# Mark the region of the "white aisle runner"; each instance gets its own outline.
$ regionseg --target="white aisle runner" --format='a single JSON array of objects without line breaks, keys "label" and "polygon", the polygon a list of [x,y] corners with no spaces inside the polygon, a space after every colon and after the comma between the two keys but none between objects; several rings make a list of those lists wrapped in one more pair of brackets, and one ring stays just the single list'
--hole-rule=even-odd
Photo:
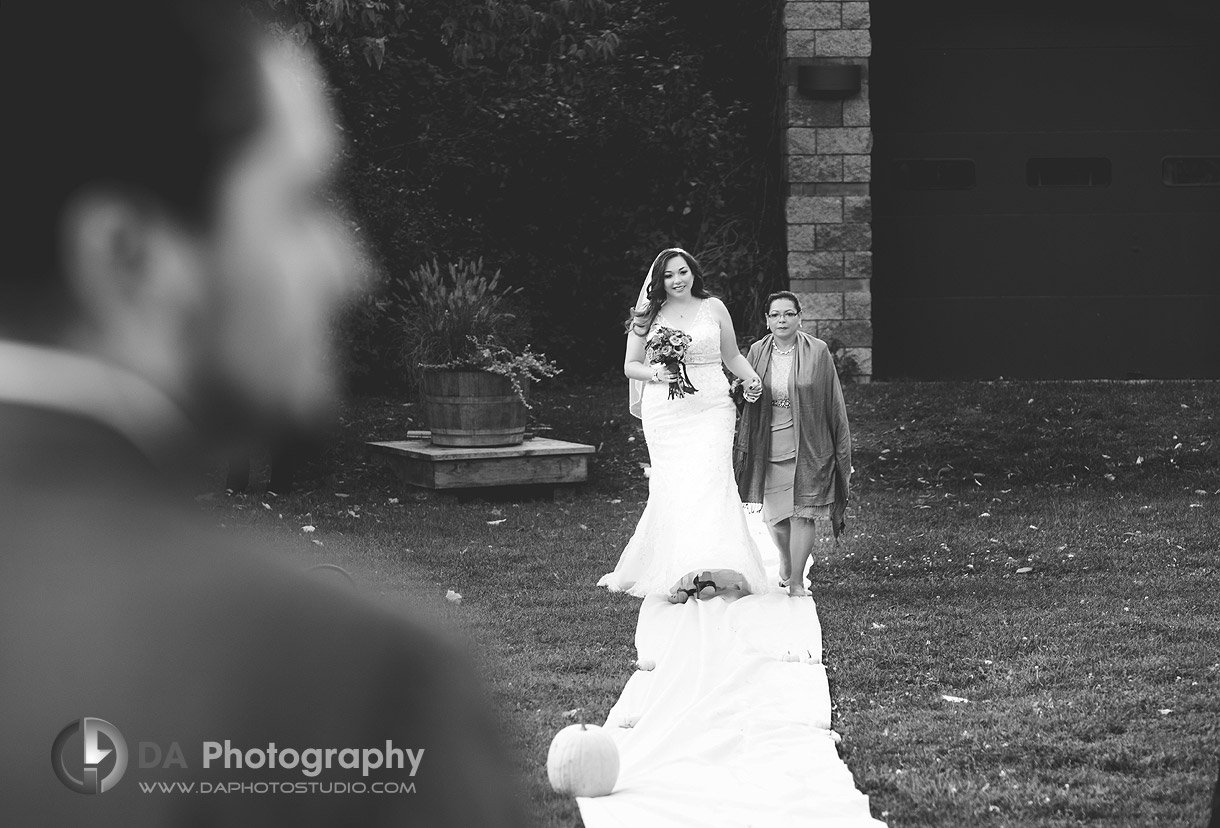
[{"label": "white aisle runner", "polygon": [[[672,606],[663,596],[648,596],[641,607],[635,643],[641,663],[656,662],[653,670],[636,670],[609,714],[604,727],[618,745],[622,767],[612,795],[577,798],[585,828],[676,826],[743,828],[814,826],[821,828],[885,827],[871,817],[867,797],[855,789],[853,777],[839,758],[832,738],[829,690],[821,656],[821,630],[813,600],[789,598],[777,585],[773,592],[734,599],[719,597]],[[752,517],[750,523],[773,583],[778,565],[775,549],[760,521]]]}]

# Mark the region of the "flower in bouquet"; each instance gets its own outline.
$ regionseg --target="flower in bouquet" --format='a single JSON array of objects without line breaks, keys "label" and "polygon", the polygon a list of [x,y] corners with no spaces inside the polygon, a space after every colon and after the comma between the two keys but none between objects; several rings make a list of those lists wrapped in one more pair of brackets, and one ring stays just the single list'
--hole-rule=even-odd
[{"label": "flower in bouquet", "polygon": [[669,382],[669,399],[683,397],[688,393],[694,393],[698,390],[692,384],[687,373],[685,359],[689,347],[692,341],[690,335],[678,330],[658,325],[651,331],[647,339],[646,355],[650,363],[663,365],[677,376]]}]

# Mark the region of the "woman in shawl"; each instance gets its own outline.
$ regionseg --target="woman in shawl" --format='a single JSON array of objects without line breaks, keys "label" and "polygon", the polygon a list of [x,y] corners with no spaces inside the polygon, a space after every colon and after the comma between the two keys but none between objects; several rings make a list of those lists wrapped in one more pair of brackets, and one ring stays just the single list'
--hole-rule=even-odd
[{"label": "woman in shawl", "polygon": [[763,516],[780,554],[780,584],[794,596],[809,596],[802,579],[817,535],[815,520],[830,520],[835,537],[844,529],[851,470],[851,439],[843,396],[830,351],[824,342],[801,331],[800,302],[794,293],[783,291],[769,295],[764,311],[769,333],[752,346],[746,359],[763,380],[761,398],[743,407],[734,445],[735,476],[743,503],[761,505]]}]

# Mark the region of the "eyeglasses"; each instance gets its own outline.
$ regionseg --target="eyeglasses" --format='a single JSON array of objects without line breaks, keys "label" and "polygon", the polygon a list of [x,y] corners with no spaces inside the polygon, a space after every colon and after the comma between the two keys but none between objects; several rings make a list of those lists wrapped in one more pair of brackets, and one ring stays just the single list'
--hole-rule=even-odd
[{"label": "eyeglasses", "polygon": [[798,317],[799,313],[795,311],[773,311],[767,313],[767,317],[772,320],[777,320],[781,318],[790,319]]}]

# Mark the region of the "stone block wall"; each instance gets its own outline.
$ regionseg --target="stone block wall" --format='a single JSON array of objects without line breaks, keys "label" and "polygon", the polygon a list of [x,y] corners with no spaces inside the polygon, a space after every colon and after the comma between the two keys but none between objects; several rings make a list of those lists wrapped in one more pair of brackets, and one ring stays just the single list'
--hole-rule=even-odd
[{"label": "stone block wall", "polygon": [[[871,208],[869,193],[872,139],[867,80],[871,48],[869,3],[784,0],[784,58],[787,99],[784,115],[783,166],[786,185],[787,263],[790,289],[801,298],[805,330],[824,340],[838,339],[857,360],[864,381],[872,375],[871,275],[872,271]],[[812,100],[802,96],[796,86],[797,65],[812,63],[852,63],[862,65],[861,93],[844,100]]]}]

